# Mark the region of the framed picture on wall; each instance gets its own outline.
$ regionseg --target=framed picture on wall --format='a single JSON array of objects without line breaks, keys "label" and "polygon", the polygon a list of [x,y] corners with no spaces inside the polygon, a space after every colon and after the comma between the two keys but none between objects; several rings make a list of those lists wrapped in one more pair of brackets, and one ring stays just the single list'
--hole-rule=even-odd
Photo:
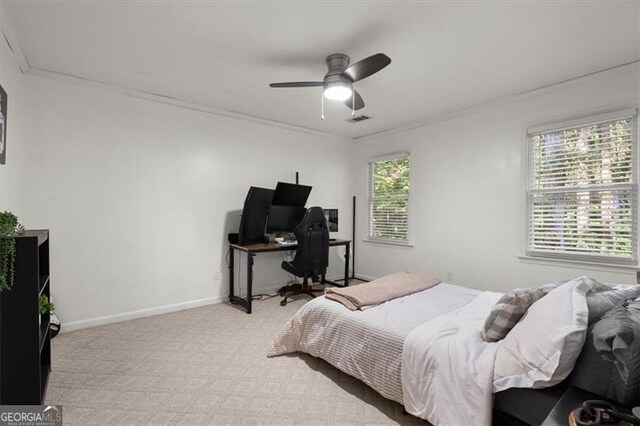
[{"label": "framed picture on wall", "polygon": [[0,85],[0,164],[5,164],[6,160],[6,139],[7,117],[7,95],[4,89]]}]

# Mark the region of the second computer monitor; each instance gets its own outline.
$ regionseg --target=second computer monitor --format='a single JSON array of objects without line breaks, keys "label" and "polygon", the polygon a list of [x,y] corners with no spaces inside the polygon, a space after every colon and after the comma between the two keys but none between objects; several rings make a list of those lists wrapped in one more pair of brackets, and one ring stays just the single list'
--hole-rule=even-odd
[{"label": "second computer monitor", "polygon": [[311,186],[302,185],[283,182],[278,182],[274,194],[272,202],[273,205],[284,206],[301,207],[305,206],[312,188]]},{"label": "second computer monitor", "polygon": [[267,234],[282,232],[294,232],[295,228],[303,219],[307,208],[301,207],[271,205],[270,207],[266,230]]},{"label": "second computer monitor", "polygon": [[327,225],[329,232],[338,232],[338,209],[323,209],[327,224]]}]

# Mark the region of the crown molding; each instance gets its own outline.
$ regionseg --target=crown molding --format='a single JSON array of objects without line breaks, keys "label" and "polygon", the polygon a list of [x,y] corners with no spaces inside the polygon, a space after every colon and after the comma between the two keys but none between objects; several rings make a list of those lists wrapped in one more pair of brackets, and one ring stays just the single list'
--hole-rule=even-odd
[{"label": "crown molding", "polygon": [[[1,19],[2,35],[8,46],[13,53],[18,64],[20,70],[23,74],[27,73],[30,67],[23,50],[15,35],[7,16],[6,10],[2,10]],[[2,4],[0,2],[0,8],[2,8]]]},{"label": "crown molding", "polygon": [[94,87],[131,97],[181,108],[237,120],[256,123],[264,125],[317,136],[329,137],[351,143],[353,139],[345,136],[294,125],[275,120],[267,119],[238,112],[225,110],[209,106],[187,101],[156,93],[144,91],[100,81],[81,77],[70,74],[53,71],[30,66],[26,74],[59,80],[78,85]]},{"label": "crown molding", "polygon": [[3,34],[11,49],[14,53],[23,73],[55,79],[86,86],[96,87],[136,98],[233,119],[240,120],[317,136],[330,137],[347,142],[365,142],[369,139],[396,134],[428,126],[440,122],[469,115],[486,108],[500,106],[581,85],[591,80],[608,75],[625,74],[631,72],[640,73],[640,59],[630,62],[533,89],[466,108],[435,116],[398,127],[384,130],[357,137],[351,137],[291,124],[238,112],[225,110],[159,94],[68,74],[29,66],[20,46],[12,35],[10,28],[6,26],[6,20],[3,16]]},{"label": "crown molding", "polygon": [[434,116],[396,128],[388,129],[367,135],[353,138],[357,142],[365,142],[370,138],[374,138],[391,135],[424,127],[440,122],[469,115],[486,108],[495,107],[502,105],[507,105],[511,103],[540,96],[557,91],[566,89],[584,84],[591,80],[605,76],[613,76],[618,74],[635,73],[640,73],[640,59],[630,62],[611,67],[540,87],[466,108],[448,113]]}]

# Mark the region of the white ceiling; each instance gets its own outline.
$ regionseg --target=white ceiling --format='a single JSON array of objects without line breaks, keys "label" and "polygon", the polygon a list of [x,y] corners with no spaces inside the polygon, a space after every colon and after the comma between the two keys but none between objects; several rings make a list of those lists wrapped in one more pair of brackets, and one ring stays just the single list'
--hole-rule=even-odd
[{"label": "white ceiling", "polygon": [[[147,1],[143,2],[49,1],[2,2],[30,66],[165,96],[217,109],[349,137],[359,137],[408,125],[487,102],[640,59],[640,2],[401,2],[187,2]],[[374,118],[357,124],[346,123],[351,113],[340,103],[328,105],[325,122],[320,120],[321,89],[269,89],[270,82],[322,79],[326,69],[324,57],[337,52],[349,54],[354,62],[379,51],[389,55],[393,62],[381,72],[356,84],[367,105],[361,112]]]}]

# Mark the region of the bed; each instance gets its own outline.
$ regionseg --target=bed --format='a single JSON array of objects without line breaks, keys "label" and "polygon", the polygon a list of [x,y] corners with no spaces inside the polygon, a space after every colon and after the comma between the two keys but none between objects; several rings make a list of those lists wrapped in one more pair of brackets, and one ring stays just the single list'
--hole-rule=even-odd
[{"label": "bed", "polygon": [[[323,296],[314,299],[303,306],[275,337],[268,356],[297,352],[304,352],[323,359],[338,369],[361,380],[383,396],[404,405],[407,412],[436,424],[491,424],[494,405],[494,393],[504,389],[496,389],[494,371],[497,361],[496,355],[503,345],[503,341],[490,343],[484,341],[481,336],[485,321],[494,306],[503,294],[495,292],[483,292],[447,283],[441,283],[429,289],[388,301],[372,309],[351,311],[342,305]],[[599,284],[586,276],[572,280],[574,288],[583,287],[584,310],[587,304],[587,289]],[[577,300],[575,290],[568,290],[566,299]],[[555,383],[541,386],[537,383],[529,387],[548,387]],[[637,341],[632,349],[637,352]]]},{"label": "bed", "polygon": [[392,300],[372,309],[361,311],[351,311],[340,304],[323,297],[318,297],[304,305],[296,315],[276,336],[268,356],[272,356],[295,352],[304,352],[323,359],[342,371],[359,379],[388,399],[403,403],[401,376],[402,354],[404,341],[409,332],[429,320],[466,305],[479,295],[479,291],[451,284],[442,283],[432,288],[412,295]]}]

